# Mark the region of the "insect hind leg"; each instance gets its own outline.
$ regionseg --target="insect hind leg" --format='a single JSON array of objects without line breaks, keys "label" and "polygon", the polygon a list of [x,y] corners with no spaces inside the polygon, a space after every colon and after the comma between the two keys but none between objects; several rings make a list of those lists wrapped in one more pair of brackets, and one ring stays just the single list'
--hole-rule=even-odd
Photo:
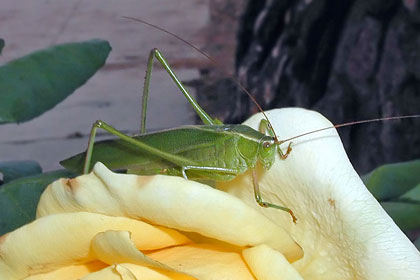
[{"label": "insect hind leg", "polygon": [[97,120],[92,126],[88,143],[88,147],[86,151],[85,164],[84,162],[83,174],[87,174],[90,170],[90,168],[95,140],[96,134],[98,128],[101,128],[114,135],[119,137],[120,138],[129,142],[136,141],[129,137],[129,136],[122,133],[111,126],[100,120]]},{"label": "insect hind leg", "polygon": [[141,141],[135,139],[119,131],[111,126],[100,120],[98,120],[93,124],[86,153],[85,162],[83,172],[85,174],[89,172],[92,157],[94,142],[96,134],[96,129],[100,128],[116,136],[122,140],[135,146],[151,154],[159,157],[179,166],[185,166],[191,163],[191,161],[183,157],[165,152],[160,150]]},{"label": "insect hind leg", "polygon": [[197,102],[191,95],[172,69],[169,64],[163,56],[159,49],[155,48],[150,51],[148,59],[143,91],[142,106],[141,124],[140,129],[140,134],[144,134],[146,131],[146,123],[147,107],[149,92],[150,83],[153,66],[153,62],[155,58],[159,62],[169,75],[194,109],[204,124],[214,125],[223,124],[217,120],[212,118],[201,108]]},{"label": "insect hind leg", "polygon": [[190,170],[193,171],[208,171],[220,173],[225,175],[226,176],[235,176],[239,174],[239,171],[234,169],[226,168],[222,167],[194,166],[183,166],[181,169],[182,174],[185,179],[188,179],[188,177],[186,173],[186,171]]}]

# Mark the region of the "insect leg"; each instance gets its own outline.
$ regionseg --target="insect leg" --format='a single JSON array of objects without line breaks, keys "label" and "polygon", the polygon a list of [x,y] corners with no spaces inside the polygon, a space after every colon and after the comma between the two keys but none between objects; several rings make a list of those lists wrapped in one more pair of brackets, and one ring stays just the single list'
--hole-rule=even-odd
[{"label": "insect leg", "polygon": [[142,134],[146,133],[146,127],[147,109],[149,93],[150,84],[152,69],[153,71],[153,62],[154,54],[153,50],[152,50],[149,55],[147,63],[146,73],[145,75],[143,89],[142,104],[141,121],[140,130],[140,134]]},{"label": "insect leg", "polygon": [[119,131],[111,126],[100,120],[98,120],[93,124],[88,145],[83,172],[85,174],[89,172],[92,155],[93,151],[94,141],[96,133],[97,128],[101,128],[108,132],[133,145],[143,150],[168,161],[173,163],[179,166],[185,166],[190,165],[195,163],[190,160],[183,157],[168,153],[160,150],[131,137]]},{"label": "insect leg", "polygon": [[253,179],[254,193],[255,199],[260,206],[266,208],[273,208],[288,212],[291,216],[293,220],[294,223],[296,223],[297,219],[294,214],[292,210],[286,207],[278,205],[263,201],[259,187],[258,183],[255,169],[253,169]]},{"label": "insect leg", "polygon": [[189,179],[188,178],[186,174],[186,171],[189,170],[206,171],[210,171],[224,173],[228,175],[238,175],[239,173],[237,170],[233,169],[226,168],[220,167],[216,167],[200,166],[196,166],[186,165],[188,166],[183,166],[181,170],[182,174],[185,179]]},{"label": "insect leg", "polygon": [[96,131],[98,127],[94,124],[96,124],[96,121],[92,126],[88,142],[88,146],[86,151],[86,155],[83,170],[83,174],[85,174],[89,173],[90,166],[91,162],[92,155],[94,143],[95,143]]},{"label": "insect leg", "polygon": [[[267,131],[269,135],[275,138],[273,130],[270,124],[267,120],[263,119],[260,121],[259,130],[262,133],[266,133]],[[283,142],[280,141],[279,143],[275,143],[278,145],[277,151],[278,149],[279,154],[281,159],[285,160],[288,156],[292,150],[292,146],[291,148],[292,142],[289,142],[289,144],[286,153],[283,153],[283,152],[279,146]]]},{"label": "insect leg", "polygon": [[199,105],[195,99],[191,95],[173,71],[168,63],[160,51],[156,48],[151,50],[149,55],[146,74],[143,92],[142,111],[142,116],[140,132],[141,134],[145,133],[145,126],[147,109],[147,105],[152,68],[153,68],[153,58],[157,59],[173,80],[197,113],[200,118],[203,122],[205,124],[213,125],[218,124],[224,124],[219,121],[210,117]]}]

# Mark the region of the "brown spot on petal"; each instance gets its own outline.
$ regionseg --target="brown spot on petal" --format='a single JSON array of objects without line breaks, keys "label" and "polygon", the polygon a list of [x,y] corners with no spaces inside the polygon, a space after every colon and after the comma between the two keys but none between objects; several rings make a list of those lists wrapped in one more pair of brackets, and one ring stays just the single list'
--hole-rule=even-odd
[{"label": "brown spot on petal", "polygon": [[328,198],[328,202],[330,205],[331,206],[335,209],[336,209],[336,205],[335,200],[331,199],[333,198]]},{"label": "brown spot on petal", "polygon": [[71,189],[71,186],[69,181],[71,180],[69,179],[61,179],[63,180],[62,184],[66,187],[70,189]]},{"label": "brown spot on petal", "polygon": [[138,176],[136,182],[137,180],[136,185],[140,187],[144,185],[147,185],[149,182],[153,180],[154,176]]},{"label": "brown spot on petal", "polygon": [[77,178],[73,178],[75,179],[62,179],[66,181],[62,183],[67,187],[67,188],[73,192],[76,192],[80,185],[78,181],[77,182]]}]

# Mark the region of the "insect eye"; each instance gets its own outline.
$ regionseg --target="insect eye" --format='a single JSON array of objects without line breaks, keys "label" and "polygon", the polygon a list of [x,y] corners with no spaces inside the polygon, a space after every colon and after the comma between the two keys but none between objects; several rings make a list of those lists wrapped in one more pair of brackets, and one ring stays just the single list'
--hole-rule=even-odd
[{"label": "insect eye", "polygon": [[263,144],[264,149],[265,148],[267,148],[271,147],[271,143],[267,141],[266,140]]}]

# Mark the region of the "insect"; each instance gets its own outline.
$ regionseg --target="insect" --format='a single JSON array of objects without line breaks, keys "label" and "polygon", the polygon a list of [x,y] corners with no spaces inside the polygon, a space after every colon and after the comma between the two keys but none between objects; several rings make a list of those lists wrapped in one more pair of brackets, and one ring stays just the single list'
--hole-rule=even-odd
[{"label": "insect", "polygon": [[[133,173],[145,175],[156,174],[161,174],[181,176],[187,179],[207,179],[219,181],[228,181],[250,169],[254,169],[259,161],[265,169],[269,169],[274,162],[276,152],[285,160],[291,151],[291,142],[285,153],[278,147],[285,141],[278,141],[268,120],[261,120],[259,132],[245,125],[226,125],[217,120],[210,117],[195,101],[172,70],[162,54],[158,49],[153,49],[149,56],[143,92],[143,109],[140,135],[131,137],[121,132],[104,122],[99,120],[93,124],[88,145],[87,151],[60,162],[65,168],[78,172],[88,173],[93,162],[101,161],[110,169],[126,169]],[[145,133],[146,116],[149,91],[149,85],[154,57],[159,61],[177,85],[202,120],[205,125],[193,125],[151,133]],[[263,201],[254,173],[254,193],[256,201],[260,206],[275,208],[289,212],[295,222],[296,218],[290,208]],[[98,127],[120,138],[117,140],[108,140],[95,143],[95,137]]]},{"label": "insect", "polygon": [[[284,140],[278,139],[267,117],[260,122],[258,131],[244,125],[233,125],[225,124],[209,116],[192,97],[173,71],[166,60],[158,49],[152,49],[149,55],[143,91],[142,112],[140,135],[132,137],[121,132],[104,122],[99,120],[93,124],[86,152],[79,154],[60,162],[65,168],[78,172],[88,173],[93,163],[100,161],[113,170],[127,170],[131,173],[146,175],[160,174],[181,176],[186,179],[203,180],[228,181],[252,168],[254,194],[255,200],[260,206],[275,208],[288,212],[296,224],[297,219],[291,209],[265,201],[261,196],[255,169],[258,161],[266,171],[272,167],[277,153],[284,161],[293,149],[290,140],[305,135],[334,127],[339,127],[368,121],[355,122],[325,128],[310,132]],[[205,125],[192,125],[150,133],[146,133],[146,116],[150,82],[154,59],[160,62],[194,109]],[[120,138],[116,140],[106,140],[95,143],[95,137],[98,127]],[[285,152],[279,146],[287,141],[289,143]],[[263,114],[265,113],[253,99]]]}]

